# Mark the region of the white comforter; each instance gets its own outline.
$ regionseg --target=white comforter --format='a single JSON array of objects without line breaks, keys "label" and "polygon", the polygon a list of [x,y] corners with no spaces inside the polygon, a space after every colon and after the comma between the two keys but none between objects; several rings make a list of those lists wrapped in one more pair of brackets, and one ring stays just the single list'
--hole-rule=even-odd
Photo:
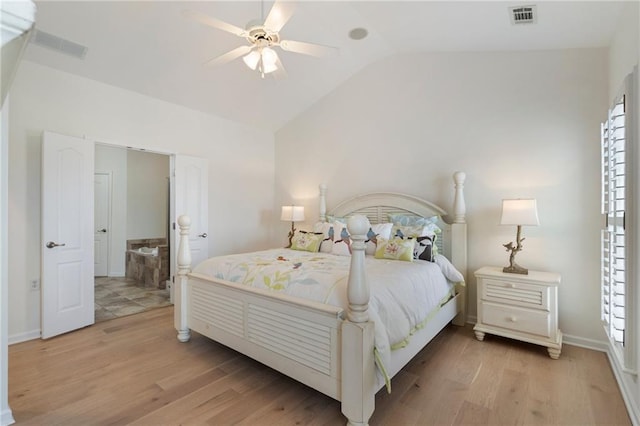
[{"label": "white comforter", "polygon": [[[388,365],[391,349],[403,346],[413,333],[452,291],[452,281],[461,281],[462,277],[443,256],[435,263],[419,260],[412,262],[378,259],[366,255],[365,262],[366,274],[370,289],[369,315],[375,326],[375,345],[383,364]],[[273,249],[264,251],[211,258],[195,267],[194,272],[230,281],[341,307],[346,309],[348,305],[346,294],[350,257],[285,249]]]}]

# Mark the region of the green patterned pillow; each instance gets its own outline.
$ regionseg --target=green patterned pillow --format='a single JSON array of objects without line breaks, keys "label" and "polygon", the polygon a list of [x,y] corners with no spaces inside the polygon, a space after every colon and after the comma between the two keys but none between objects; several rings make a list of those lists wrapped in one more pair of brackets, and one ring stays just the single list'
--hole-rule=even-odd
[{"label": "green patterned pillow", "polygon": [[321,233],[317,234],[304,231],[296,231],[292,240],[292,244],[291,249],[296,250],[314,252],[318,252],[321,244],[325,236]]},{"label": "green patterned pillow", "polygon": [[378,238],[377,247],[375,253],[375,258],[407,261],[412,262],[415,243],[415,239],[406,239],[396,238],[388,239]]},{"label": "green patterned pillow", "polygon": [[349,218],[347,217],[340,217],[332,215],[326,215],[326,221],[329,222],[338,222],[346,225],[348,221]]},{"label": "green patterned pillow", "polygon": [[428,223],[424,225],[402,225],[398,223],[394,223],[391,233],[391,237],[410,238],[414,238],[424,236],[430,236],[439,235],[443,232],[436,224],[432,223]]}]

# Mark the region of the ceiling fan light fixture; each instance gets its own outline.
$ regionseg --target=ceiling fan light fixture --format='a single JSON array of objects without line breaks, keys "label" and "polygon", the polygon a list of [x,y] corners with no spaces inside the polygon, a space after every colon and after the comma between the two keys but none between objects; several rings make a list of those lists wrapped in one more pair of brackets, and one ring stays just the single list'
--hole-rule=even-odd
[{"label": "ceiling fan light fixture", "polygon": [[253,70],[257,70],[256,69],[260,60],[260,53],[256,50],[252,50],[251,52],[243,57],[243,60],[248,67]]},{"label": "ceiling fan light fixture", "polygon": [[268,47],[265,47],[258,50],[253,50],[248,54],[243,57],[243,60],[248,67],[252,70],[258,70],[262,74],[267,74],[276,71],[278,68],[277,63],[278,57],[276,52],[272,49]]},{"label": "ceiling fan light fixture", "polygon": [[265,65],[265,69],[268,66],[276,66],[276,63],[278,59],[277,53],[272,49],[268,47],[266,47],[261,50],[263,64]]},{"label": "ceiling fan light fixture", "polygon": [[270,64],[266,63],[264,63],[263,70],[262,69],[263,74],[267,74],[275,71],[278,69],[277,65],[274,63]]}]

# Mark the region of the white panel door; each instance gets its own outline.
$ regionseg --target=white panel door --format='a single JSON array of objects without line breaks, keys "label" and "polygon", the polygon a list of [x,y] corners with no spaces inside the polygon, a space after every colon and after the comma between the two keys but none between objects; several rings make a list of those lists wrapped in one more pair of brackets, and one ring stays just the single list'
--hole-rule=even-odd
[{"label": "white panel door", "polygon": [[[191,220],[190,237],[189,239],[192,257],[192,265],[196,265],[208,257],[208,159],[176,155],[174,164],[175,170],[175,222],[180,215],[187,214]],[[175,241],[179,241],[179,228],[176,224]],[[176,262],[177,247],[175,247],[173,258]]]},{"label": "white panel door", "polygon": [[95,173],[94,176],[94,276],[99,277],[108,276],[109,254],[109,239],[110,217],[111,179],[111,173]]},{"label": "white panel door", "polygon": [[93,272],[94,206],[94,141],[44,132],[42,148],[42,301],[42,337],[47,338],[89,325],[94,323],[94,276]]}]

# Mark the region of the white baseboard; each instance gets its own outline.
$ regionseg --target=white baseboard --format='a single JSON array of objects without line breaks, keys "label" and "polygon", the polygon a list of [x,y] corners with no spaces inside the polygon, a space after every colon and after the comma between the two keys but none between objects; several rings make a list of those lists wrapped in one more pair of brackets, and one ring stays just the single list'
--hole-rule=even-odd
[{"label": "white baseboard", "polygon": [[11,424],[15,423],[11,410],[8,407],[7,409],[3,410],[0,415],[0,425],[5,426],[11,425]]},{"label": "white baseboard", "polygon": [[581,337],[573,335],[563,334],[563,343],[568,345],[575,346],[598,351],[603,352],[608,352],[608,346],[606,341],[600,341]]},{"label": "white baseboard", "polygon": [[635,395],[639,392],[634,390],[632,386],[636,386],[636,377],[633,377],[629,374],[624,372],[622,366],[618,363],[617,358],[612,352],[612,350],[607,344],[608,348],[606,352],[612,369],[625,403],[629,417],[633,425],[640,425],[640,403],[639,398]]},{"label": "white baseboard", "polygon": [[37,329],[32,331],[11,335],[8,338],[8,344],[10,345],[27,341],[41,338],[41,330]]},{"label": "white baseboard", "polygon": [[[608,345],[606,341],[602,341],[590,339],[572,335],[563,334],[563,344],[567,344],[573,346],[581,347],[602,352],[608,352]],[[467,323],[470,324],[475,325],[477,321],[477,317],[469,315],[467,318]]]}]

